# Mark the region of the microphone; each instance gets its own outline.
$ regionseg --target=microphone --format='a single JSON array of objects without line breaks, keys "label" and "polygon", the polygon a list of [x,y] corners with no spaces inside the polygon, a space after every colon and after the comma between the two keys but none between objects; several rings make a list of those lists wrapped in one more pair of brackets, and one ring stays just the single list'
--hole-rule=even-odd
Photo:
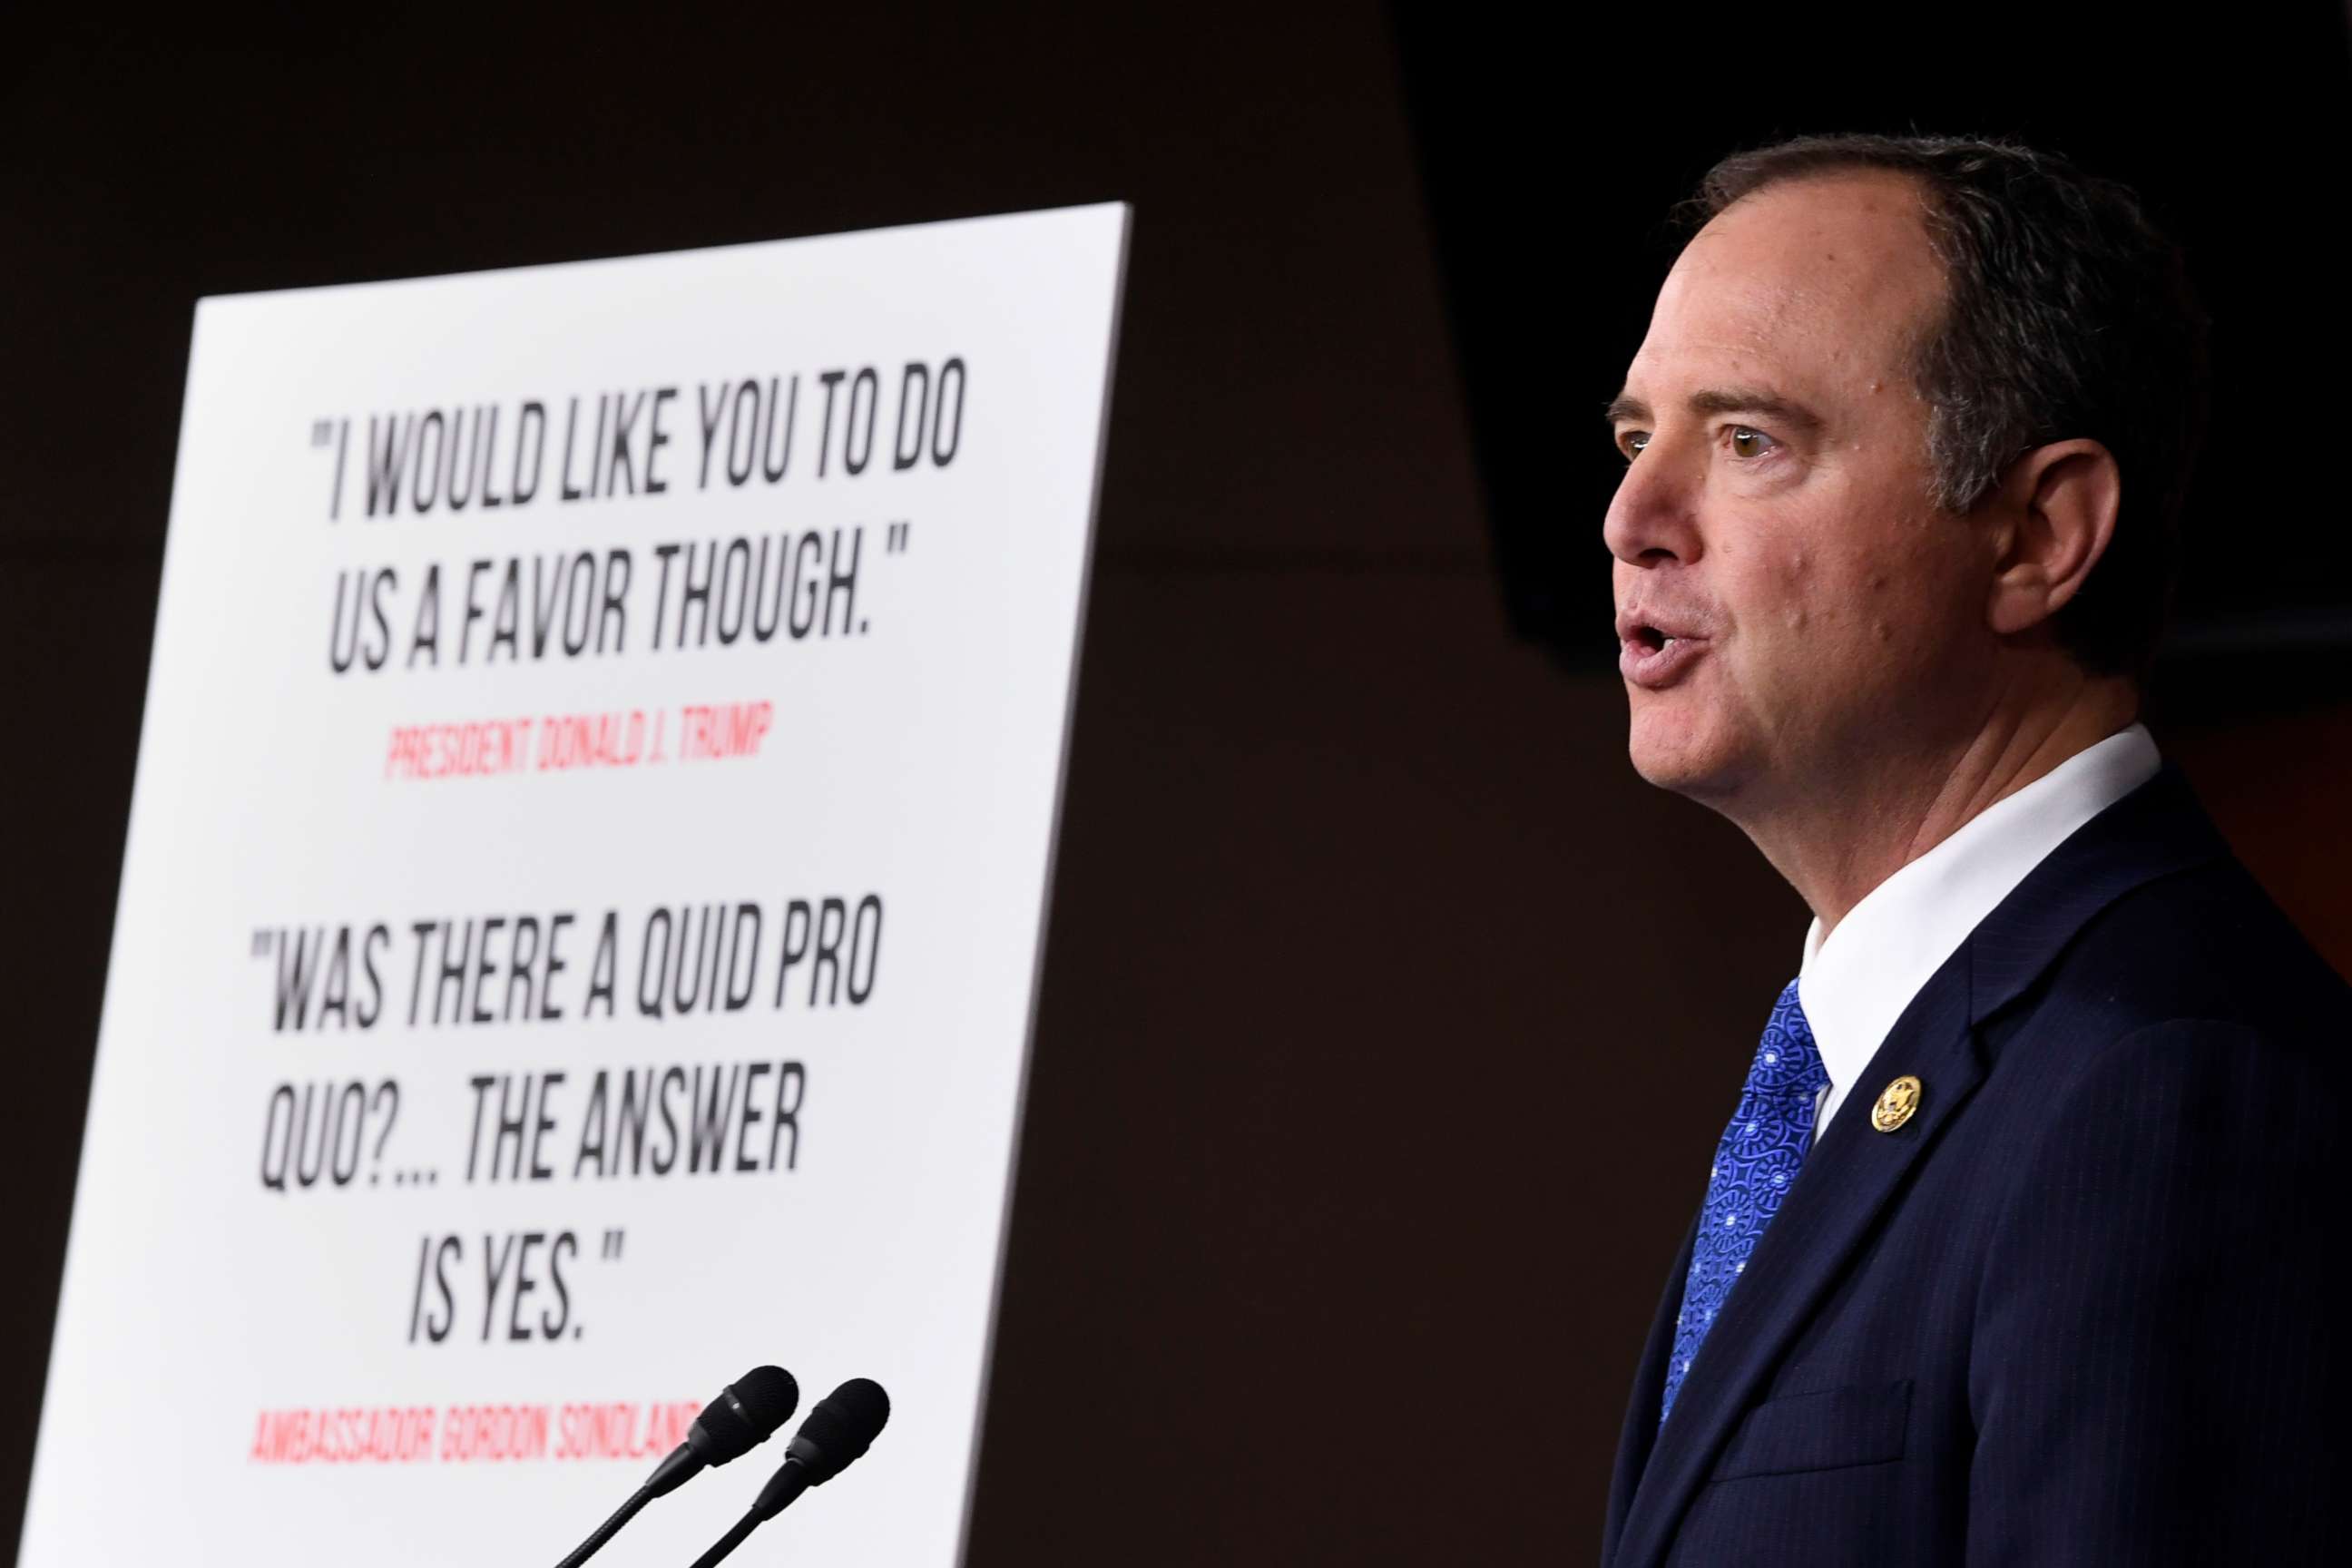
[{"label": "microphone", "polygon": [[884,1388],[871,1380],[860,1378],[844,1384],[815,1405],[787,1447],[787,1459],[761,1490],[749,1511],[692,1568],[713,1568],[761,1524],[779,1513],[809,1487],[822,1485],[864,1455],[888,1420],[889,1402]]},{"label": "microphone", "polygon": [[776,1366],[759,1366],[723,1390],[696,1416],[686,1439],[664,1459],[645,1485],[651,1497],[664,1496],[706,1468],[722,1466],[766,1440],[790,1418],[798,1405],[799,1389],[792,1374]]},{"label": "microphone", "polygon": [[686,1440],[667,1456],[639,1489],[577,1548],[559,1563],[556,1568],[579,1568],[653,1500],[674,1490],[704,1468],[725,1464],[766,1440],[790,1418],[797,1406],[800,1393],[793,1375],[778,1367],[762,1364],[720,1391],[693,1420]]}]

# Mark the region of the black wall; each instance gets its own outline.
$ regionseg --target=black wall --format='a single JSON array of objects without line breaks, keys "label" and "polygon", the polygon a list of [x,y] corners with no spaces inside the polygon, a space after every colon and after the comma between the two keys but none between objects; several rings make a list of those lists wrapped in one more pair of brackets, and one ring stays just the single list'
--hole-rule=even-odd
[{"label": "black wall", "polygon": [[[403,16],[236,39],[52,22],[0,58],[10,162],[0,189],[0,638],[11,1047],[0,1110],[14,1225],[0,1330],[0,1540],[12,1541],[35,1428],[121,860],[193,301],[198,295],[562,260],[1121,197],[1137,207],[1097,570],[972,1547],[974,1564],[1577,1562],[1591,1553],[1624,1383],[1757,1026],[1796,962],[1805,914],[1734,830],[1631,775],[1616,678],[1586,658],[1609,615],[1598,521],[1615,471],[1596,416],[1638,337],[1665,254],[1657,216],[1719,149],[1782,130],[1934,117],[2042,134],[2054,71],[1915,102],[1901,38],[1851,99],[1804,99],[1768,74],[1794,47],[1782,17],[1588,20],[1572,53],[1403,12],[1409,79],[1379,7],[1192,5],[880,16],[850,6],[432,21]],[[2210,267],[2240,270],[2232,353],[2301,391],[2242,402],[2208,502],[2217,615],[2311,601],[2336,518],[2324,362],[2340,359],[2323,170],[2292,173],[2305,120],[2341,122],[2341,27],[2325,7],[2263,35],[2272,68],[2327,72],[2334,97],[2270,89],[2262,121],[2211,112],[2247,53],[2176,51],[2165,78],[2105,79],[2075,150],[2161,179]],[[2287,765],[2352,733],[2318,661],[2281,702],[2292,730],[2239,724],[2265,691],[2229,685],[2159,738],[2190,756],[2314,919],[2345,909],[2313,837],[2342,772]],[[1449,319],[1408,109],[1424,131],[1459,310]]]}]

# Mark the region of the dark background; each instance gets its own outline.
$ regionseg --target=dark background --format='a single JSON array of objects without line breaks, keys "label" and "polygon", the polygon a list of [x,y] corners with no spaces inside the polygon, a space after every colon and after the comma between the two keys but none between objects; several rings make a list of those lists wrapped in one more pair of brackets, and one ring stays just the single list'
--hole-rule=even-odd
[{"label": "dark background", "polygon": [[1673,248],[1662,216],[1721,152],[1787,132],[1907,128],[2014,132],[2137,184],[2181,237],[2216,316],[2220,410],[2195,507],[2184,622],[2158,692],[2157,728],[2253,867],[2341,967],[2352,966],[2352,866],[2336,806],[2352,757],[2339,383],[2351,328],[2331,247],[2352,120],[2342,14],[2317,5],[2202,33],[1977,5],[1923,25],[1758,12],[1591,15],[1564,40],[1457,6],[1193,5],[968,13],[767,7],[521,20],[385,18],[238,37],[46,22],[0,56],[9,161],[0,186],[0,639],[10,1054],[5,1079],[12,1285],[0,1302],[0,1540],[13,1544],[37,1421],[127,817],[193,301],[200,295],[633,253],[1107,199],[1137,206],[1098,549],[971,1552],[973,1564],[1569,1563],[1590,1558],[1626,1380],[1757,1027],[1797,962],[1806,912],[1734,829],[1639,783],[1626,765],[1599,521],[1618,468],[1599,422]]}]

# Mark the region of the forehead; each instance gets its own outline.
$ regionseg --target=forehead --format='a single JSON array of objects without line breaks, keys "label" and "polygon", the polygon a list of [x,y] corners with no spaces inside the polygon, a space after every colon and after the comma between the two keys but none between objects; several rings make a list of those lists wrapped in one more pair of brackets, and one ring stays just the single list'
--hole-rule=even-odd
[{"label": "forehead", "polygon": [[1923,194],[1912,179],[1892,172],[1869,171],[1809,177],[1772,185],[1735,203],[1710,221],[1685,248],[1661,289],[1647,334],[1627,384],[1727,376],[1769,379],[1790,389],[1825,397],[1853,379],[1879,380],[1901,373],[1920,333],[1940,311],[1946,286],[1925,228]]}]

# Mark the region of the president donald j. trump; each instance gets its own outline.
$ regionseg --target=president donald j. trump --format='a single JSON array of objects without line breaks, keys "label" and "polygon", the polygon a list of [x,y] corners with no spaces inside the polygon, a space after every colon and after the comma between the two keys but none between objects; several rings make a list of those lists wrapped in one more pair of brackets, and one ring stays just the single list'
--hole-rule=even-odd
[{"label": "president donald j. trump", "polygon": [[[1769,1015],[1720,1142],[1690,1150],[1696,1215],[1637,1367],[1604,1530],[1607,1564],[2104,1564],[2352,1563],[2342,1483],[2352,1477],[2352,1302],[2344,1292],[2352,1228],[2352,994],[2248,879],[2137,718],[2179,550],[2180,505],[2200,420],[2203,330],[2176,256],[2126,191],[2032,150],[1960,139],[1844,137],[1786,142],[1718,164],[1609,417],[1627,467],[1605,521],[1636,770],[1734,821],[1813,910],[1798,973]],[[2268,410],[2272,438],[2221,463],[2347,463],[2327,370]],[[2294,573],[2259,515],[2213,518],[2190,571]],[[1742,1043],[1727,1042],[1706,1097],[1731,1107]],[[1704,967],[1707,911],[1692,909],[1676,934]]]}]

